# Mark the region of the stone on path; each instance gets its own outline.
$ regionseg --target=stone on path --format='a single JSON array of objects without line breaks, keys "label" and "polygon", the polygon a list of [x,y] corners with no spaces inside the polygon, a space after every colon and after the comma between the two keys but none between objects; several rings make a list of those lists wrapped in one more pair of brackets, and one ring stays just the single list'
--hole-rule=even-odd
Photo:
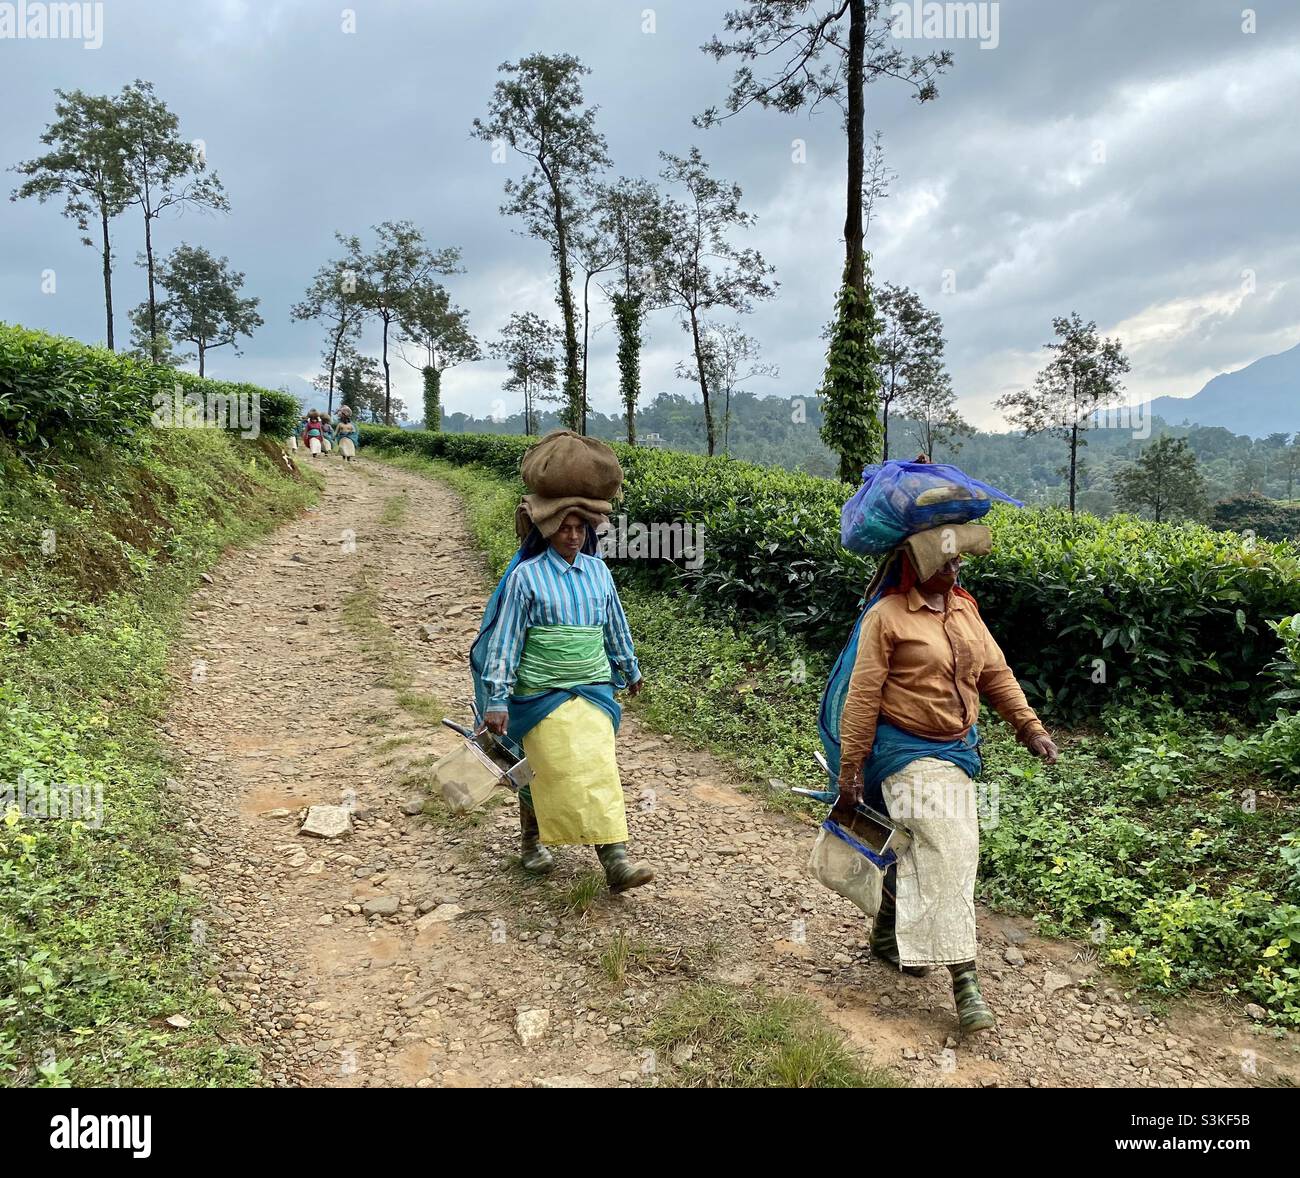
[{"label": "stone on path", "polygon": [[347,806],[319,804],[310,807],[305,821],[299,832],[300,835],[311,835],[323,838],[334,838],[349,834],[352,832],[351,811]]},{"label": "stone on path", "polygon": [[362,912],[367,915],[377,915],[386,916],[396,914],[400,906],[399,898],[391,895],[386,895],[366,901],[362,906]]},{"label": "stone on path", "polygon": [[1074,985],[1074,980],[1066,974],[1048,969],[1045,974],[1044,981],[1044,989],[1047,997],[1051,997],[1058,991]]},{"label": "stone on path", "polygon": [[550,1011],[546,1009],[526,1009],[518,1013],[515,1020],[515,1032],[522,1046],[528,1047],[540,1041],[548,1033],[550,1025]]},{"label": "stone on path", "polygon": [[1018,967],[1024,965],[1025,961],[1024,955],[1018,948],[1013,945],[1008,945],[1003,953],[1003,959],[1007,964]]},{"label": "stone on path", "polygon": [[436,906],[433,910],[422,916],[415,923],[417,930],[422,932],[433,924],[455,920],[464,910],[462,906],[454,903],[444,903]]}]

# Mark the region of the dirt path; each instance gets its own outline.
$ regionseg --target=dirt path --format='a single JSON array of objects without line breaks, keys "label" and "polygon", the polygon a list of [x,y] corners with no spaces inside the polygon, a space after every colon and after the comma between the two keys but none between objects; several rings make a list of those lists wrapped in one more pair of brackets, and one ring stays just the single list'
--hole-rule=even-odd
[{"label": "dirt path", "polygon": [[[518,817],[507,799],[470,819],[453,819],[436,805],[415,814],[430,763],[457,739],[437,722],[444,710],[463,717],[470,687],[464,658],[489,587],[452,492],[437,483],[377,463],[322,461],[329,480],[320,506],[253,549],[228,556],[199,594],[175,667],[176,697],[165,731],[187,767],[192,865],[181,884],[199,893],[221,969],[215,981],[265,1055],[265,1074],[280,1086],[639,1085],[656,1082],[656,1065],[638,1042],[657,1005],[687,977],[792,990],[814,997],[868,1059],[896,1068],[913,1085],[1244,1085],[1296,1070],[1294,1050],[1209,1004],[1179,1006],[1166,1020],[1122,999],[1077,946],[1037,940],[1023,924],[980,911],[981,964],[987,998],[1001,1020],[999,1034],[960,1044],[946,975],[912,980],[887,970],[867,955],[865,924],[855,909],[804,877],[811,832],[736,791],[726,766],[626,719],[618,740],[635,852],[659,869],[656,884],[619,898],[601,892],[585,913],[595,856],[579,847],[561,850],[557,872],[543,883],[524,878],[514,864]],[[352,835],[326,841],[297,834],[307,804],[354,804]],[[521,1011],[545,1011],[542,1037],[524,1047],[516,1021]]]}]

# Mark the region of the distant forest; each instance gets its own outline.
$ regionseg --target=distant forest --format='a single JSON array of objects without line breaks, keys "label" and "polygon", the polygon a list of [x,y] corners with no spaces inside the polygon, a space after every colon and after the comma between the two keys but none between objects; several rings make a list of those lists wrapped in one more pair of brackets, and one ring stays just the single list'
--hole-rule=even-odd
[{"label": "distant forest", "polygon": [[[1210,502],[1250,492],[1290,501],[1300,488],[1300,466],[1291,436],[1281,433],[1257,441],[1222,428],[1170,424],[1155,416],[1149,438],[1134,438],[1131,429],[1095,429],[1087,432],[1081,468],[1079,508],[1102,516],[1114,511],[1113,474],[1133,462],[1147,445],[1164,434],[1186,439],[1205,479]],[[838,462],[819,437],[820,408],[816,398],[763,397],[740,392],[732,398],[725,448],[719,423],[719,450],[737,458],[833,478]],[[954,462],[971,474],[1027,502],[1041,504],[1065,503],[1067,443],[1051,436],[974,431],[954,446],[937,446],[932,460]],[[661,393],[637,412],[638,442],[694,453],[705,453],[704,426],[700,402],[679,394]],[[494,421],[454,412],[444,416],[443,429],[448,432],[523,434],[522,413]],[[912,422],[890,418],[890,458],[912,459],[920,449]],[[617,441],[627,435],[623,416],[591,413],[587,431],[594,436]],[[540,428],[542,433],[562,425],[556,412],[541,413]]]}]

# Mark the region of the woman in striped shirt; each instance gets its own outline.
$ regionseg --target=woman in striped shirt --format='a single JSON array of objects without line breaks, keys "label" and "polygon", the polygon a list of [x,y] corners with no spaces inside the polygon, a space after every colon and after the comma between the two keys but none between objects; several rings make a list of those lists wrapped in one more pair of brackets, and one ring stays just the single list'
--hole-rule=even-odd
[{"label": "woman in striped shirt", "polygon": [[574,510],[563,517],[540,553],[520,561],[503,581],[500,603],[487,647],[481,679],[487,694],[485,721],[491,732],[520,740],[534,774],[531,785],[520,791],[522,866],[540,874],[554,867],[553,857],[543,844],[594,845],[612,891],[619,892],[651,882],[653,871],[628,859],[626,816],[613,742],[621,713],[613,693],[617,680],[634,697],[644,686],[624,612],[607,566],[595,553],[595,532],[588,519]]}]

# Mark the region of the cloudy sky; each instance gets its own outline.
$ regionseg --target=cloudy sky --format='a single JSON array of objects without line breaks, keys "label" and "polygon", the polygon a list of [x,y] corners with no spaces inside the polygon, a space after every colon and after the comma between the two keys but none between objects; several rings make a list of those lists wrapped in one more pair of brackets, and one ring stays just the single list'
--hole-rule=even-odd
[{"label": "cloudy sky", "polygon": [[[460,246],[467,272],[448,281],[481,340],[494,336],[514,309],[557,318],[548,251],[499,214],[502,182],[522,169],[517,158],[500,165],[468,129],[488,103],[499,63],[533,52],[574,53],[593,69],[586,85],[618,174],[655,176],[660,152],[700,147],[718,175],[738,182],[759,222],[747,238],[776,268],[780,291],[744,322],[781,374],[754,389],[792,395],[815,391],[842,252],[844,150],[839,112],[828,106],[814,116],[751,112],[706,132],[691,127],[691,115],[724,98],[732,67],[698,51],[736,1],[688,0],[351,0],[356,31],[347,31],[339,0],[104,0],[100,48],[59,40],[0,39],[0,166],[36,156],[57,87],[112,93],[136,77],[152,80],[190,139],[201,139],[233,203],[229,216],[165,219],[154,239],[164,251],[183,241],[206,246],[244,272],[267,323],[237,357],[227,348],[210,354],[209,374],[305,391],[319,365],[320,331],[289,320],[288,309],[334,247],[333,231],[362,232],[385,219],[413,219],[435,246]],[[956,56],[934,102],[919,106],[902,84],[885,81],[868,90],[868,127],[882,130],[890,167],[900,175],[869,233],[877,278],[911,286],[943,317],[955,387],[966,416],[987,428],[1001,426],[991,401],[1033,379],[1054,317],[1075,310],[1122,340],[1131,358],[1130,396],[1191,395],[1209,378],[1300,341],[1300,236],[1295,231],[1295,194],[1300,188],[1300,7],[1291,0],[1259,0],[1244,31],[1242,0],[1001,0],[994,38],[910,42],[921,53],[948,46]],[[0,203],[0,318],[97,342],[104,329],[98,258],[53,204]],[[117,333],[128,336],[125,310],[145,297],[138,216],[115,223]],[[644,388],[689,392],[673,374],[687,339],[666,312],[648,323]],[[445,382],[446,408],[484,414],[500,400],[501,368],[486,362],[454,369]],[[590,384],[597,409],[617,409],[613,331],[603,303],[595,308]],[[397,361],[398,391],[418,407],[418,373]],[[44,271],[55,271],[56,293],[41,293]]]}]

